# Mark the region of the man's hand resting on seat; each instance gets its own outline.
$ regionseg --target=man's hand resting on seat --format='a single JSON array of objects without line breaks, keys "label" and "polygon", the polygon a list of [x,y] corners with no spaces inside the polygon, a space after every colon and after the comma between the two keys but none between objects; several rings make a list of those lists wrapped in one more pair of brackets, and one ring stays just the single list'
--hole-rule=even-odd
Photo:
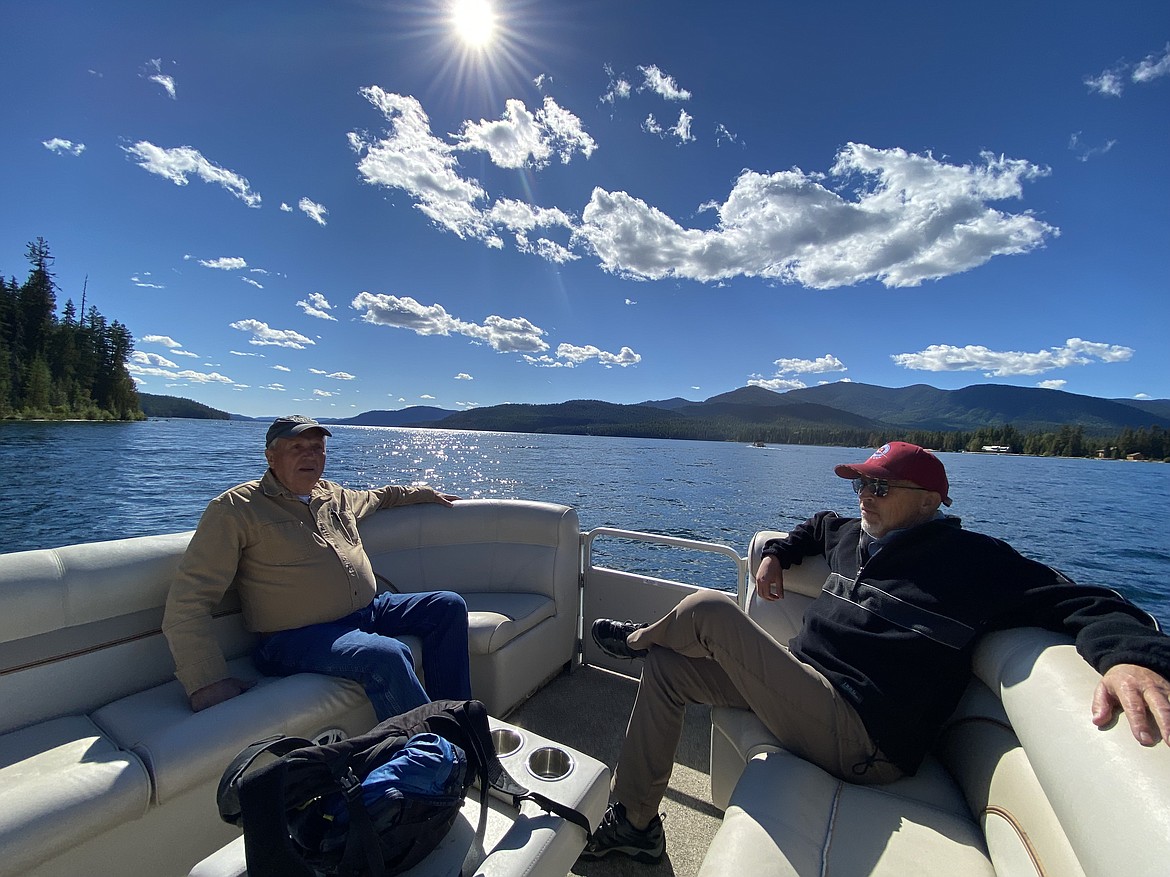
[{"label": "man's hand resting on seat", "polygon": [[783,577],[783,570],[778,560],[772,556],[766,556],[762,558],[756,573],[756,587],[758,596],[763,600],[772,601],[784,598]]},{"label": "man's hand resting on seat", "polygon": [[189,701],[192,711],[197,712],[225,701],[243,693],[255,685],[255,681],[247,681],[234,678],[226,678],[194,691],[189,697]]},{"label": "man's hand resting on seat", "polygon": [[1133,664],[1117,664],[1104,674],[1095,692],[1092,705],[1094,723],[1101,728],[1111,722],[1118,708],[1124,711],[1134,737],[1143,745],[1152,746],[1162,737],[1170,746],[1170,682],[1153,670]]}]

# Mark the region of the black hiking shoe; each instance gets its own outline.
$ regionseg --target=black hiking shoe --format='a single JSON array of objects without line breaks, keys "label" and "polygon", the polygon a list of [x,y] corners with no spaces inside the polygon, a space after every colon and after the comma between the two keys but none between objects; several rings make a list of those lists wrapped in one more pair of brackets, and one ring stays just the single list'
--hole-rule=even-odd
[{"label": "black hiking shoe", "polygon": [[628,636],[638,630],[647,627],[648,623],[638,623],[630,621],[619,621],[611,619],[599,618],[592,623],[591,634],[594,641],[604,653],[612,657],[622,659],[631,659],[644,657],[648,650],[631,648],[627,643]]},{"label": "black hiking shoe", "polygon": [[593,832],[579,857],[586,859],[600,859],[612,853],[624,855],[644,864],[655,864],[662,860],[665,853],[665,840],[661,816],[656,815],[644,830],[635,829],[627,818],[625,808],[621,803],[613,803],[608,807],[598,828]]}]

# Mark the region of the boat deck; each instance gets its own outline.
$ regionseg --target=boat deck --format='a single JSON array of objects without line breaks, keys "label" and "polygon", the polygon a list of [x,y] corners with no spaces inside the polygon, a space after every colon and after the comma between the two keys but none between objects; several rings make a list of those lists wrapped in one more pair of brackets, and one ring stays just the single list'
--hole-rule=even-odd
[{"label": "boat deck", "polygon": [[[709,707],[689,707],[671,781],[661,809],[666,836],[666,857],[657,866],[640,864],[620,855],[594,861],[579,860],[569,874],[577,877],[667,877],[694,877],[723,816],[710,802],[709,769],[710,734]],[[635,679],[590,666],[577,666],[569,673],[562,673],[506,717],[509,723],[565,744],[612,767],[616,762],[638,685]]]}]

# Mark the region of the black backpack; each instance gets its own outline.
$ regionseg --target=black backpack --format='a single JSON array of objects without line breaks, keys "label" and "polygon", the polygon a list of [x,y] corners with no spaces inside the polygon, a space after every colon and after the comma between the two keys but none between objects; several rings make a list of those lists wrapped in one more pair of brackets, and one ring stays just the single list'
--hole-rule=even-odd
[{"label": "black backpack", "polygon": [[[494,749],[484,704],[472,701],[436,701],[384,721],[364,735],[318,746],[302,738],[279,735],[250,744],[231,762],[220,781],[217,798],[221,819],[243,828],[248,877],[360,877],[388,877],[406,871],[426,857],[443,840],[460,811],[466,792],[477,778],[480,782],[482,811],[486,813],[488,788],[502,792],[516,807],[525,799],[590,831],[587,819],[580,813],[521,786],[505,771]],[[414,783],[400,783],[402,763],[408,772],[430,774],[423,790]],[[278,758],[249,772],[249,767],[264,752]]]}]

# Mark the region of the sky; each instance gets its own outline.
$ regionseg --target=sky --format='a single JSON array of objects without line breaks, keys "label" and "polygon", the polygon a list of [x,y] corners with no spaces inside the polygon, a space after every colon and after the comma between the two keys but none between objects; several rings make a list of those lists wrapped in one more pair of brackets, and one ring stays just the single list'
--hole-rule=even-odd
[{"label": "sky", "polygon": [[306,0],[207,2],[0,0],[0,118],[0,274],[24,282],[27,243],[44,237],[54,257],[59,306],[69,298],[126,325],[136,342],[129,368],[142,392],[182,396],[232,413],[261,417],[295,412],[331,418],[422,404],[457,410],[513,402],[699,400],[751,384],[780,391],[844,380],[890,387],[926,384],[949,390],[989,382],[1114,398],[1170,398],[1170,5],[1162,1],[937,3],[603,0]]}]

